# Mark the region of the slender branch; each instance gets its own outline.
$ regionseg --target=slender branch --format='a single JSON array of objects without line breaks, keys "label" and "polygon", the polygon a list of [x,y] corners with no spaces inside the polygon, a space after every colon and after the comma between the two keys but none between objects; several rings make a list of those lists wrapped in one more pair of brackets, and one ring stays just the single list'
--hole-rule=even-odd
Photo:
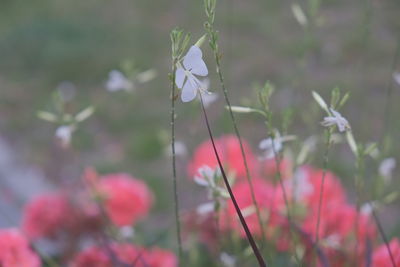
[{"label": "slender branch", "polygon": [[386,91],[386,95],[384,109],[384,125],[383,130],[381,136],[381,141],[383,141],[383,137],[384,139],[386,133],[390,130],[389,124],[390,120],[390,115],[392,103],[391,99],[392,95],[393,87],[393,80],[392,76],[397,65],[400,57],[400,34],[398,37],[397,44],[394,57],[392,63],[390,71],[390,77],[387,86]]},{"label": "slender branch", "polygon": [[[275,148],[275,141],[272,135],[271,137],[271,141],[274,159],[275,161],[277,171],[277,175],[280,186],[283,192],[283,195],[285,204],[287,211],[287,218],[289,223],[289,227],[290,235],[293,235],[292,228],[292,226],[294,223],[291,216],[291,212],[289,204],[289,200],[287,194],[283,181],[282,176],[280,169],[281,160]],[[301,262],[297,255],[297,251],[294,251],[294,257],[298,265],[301,266]],[[294,239],[295,245],[296,247],[297,242],[295,237]]]},{"label": "slender branch", "polygon": [[251,247],[256,257],[260,267],[265,267],[267,266],[259,250],[249,229],[240,209],[232,190],[225,172],[215,145],[214,140],[209,123],[206,111],[204,106],[203,99],[200,92],[200,95],[201,104],[205,120],[207,128],[212,144],[213,148],[223,179],[235,208],[236,212],[239,217],[241,223]]},{"label": "slender branch", "polygon": [[321,183],[320,187],[320,191],[318,207],[317,215],[316,234],[316,238],[315,243],[318,244],[319,238],[320,218],[322,206],[323,199],[323,195],[325,179],[328,165],[328,160],[329,160],[328,156],[330,147],[331,140],[331,133],[332,135],[331,129],[328,129],[327,135],[326,148],[323,159],[323,170]]},{"label": "slender branch", "polygon": [[176,227],[178,247],[178,254],[181,263],[183,254],[182,249],[181,230],[179,214],[179,204],[177,184],[176,162],[175,141],[175,84],[176,60],[175,58],[172,67],[171,91],[171,112],[170,110],[171,118],[171,138],[172,160],[173,182],[174,202]]},{"label": "slender branch", "polygon": [[221,66],[218,48],[214,48],[214,56],[216,64],[216,71],[218,75],[221,87],[224,97],[226,104],[228,107],[229,113],[233,126],[235,134],[239,142],[241,154],[245,168],[246,176],[250,188],[251,198],[256,210],[256,213],[261,232],[262,238],[265,242],[266,234],[264,228],[260,210],[258,205],[256,201],[252,179],[248,165],[248,163],[241,136],[237,125],[236,121],[228,95],[227,89],[225,85],[224,77],[221,70]]},{"label": "slender branch", "polygon": [[394,257],[389,244],[388,239],[385,233],[381,223],[379,219],[373,206],[371,204],[372,210],[372,214],[373,216],[379,231],[382,238],[385,244],[387,250],[389,254],[391,262],[393,266],[394,267],[396,267],[396,265]]}]

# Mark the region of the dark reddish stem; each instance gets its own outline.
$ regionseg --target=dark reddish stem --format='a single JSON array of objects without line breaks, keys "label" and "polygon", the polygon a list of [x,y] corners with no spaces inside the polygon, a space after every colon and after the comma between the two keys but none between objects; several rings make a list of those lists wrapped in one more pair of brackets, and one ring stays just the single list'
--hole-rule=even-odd
[{"label": "dark reddish stem", "polygon": [[225,172],[215,145],[214,139],[212,134],[208,119],[207,114],[205,110],[201,93],[199,93],[203,112],[207,128],[212,144],[215,155],[225,184],[231,199],[234,205],[237,214],[244,229],[247,238],[256,257],[260,267],[265,267],[267,266],[256,244],[252,235],[242,214],[238,204],[235,197],[233,193]]}]

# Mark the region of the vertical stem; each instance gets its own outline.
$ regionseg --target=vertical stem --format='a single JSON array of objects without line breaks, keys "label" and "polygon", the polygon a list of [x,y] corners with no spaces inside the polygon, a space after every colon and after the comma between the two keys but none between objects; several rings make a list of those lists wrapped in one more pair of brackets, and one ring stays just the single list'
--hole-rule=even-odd
[{"label": "vertical stem", "polygon": [[319,238],[319,237],[320,217],[321,213],[323,198],[324,185],[328,164],[328,159],[329,161],[328,155],[330,147],[331,137],[332,132],[330,128],[327,133],[326,148],[324,155],[322,179],[320,189],[320,193],[318,207],[317,215],[316,234],[316,238],[315,243],[318,244]]},{"label": "vertical stem", "polygon": [[249,184],[252,201],[255,207],[257,217],[261,232],[262,238],[265,242],[266,234],[263,225],[263,223],[259,207],[256,201],[255,193],[254,192],[254,188],[248,165],[247,158],[244,149],[243,144],[239,130],[237,126],[236,120],[233,113],[231,104],[228,95],[227,89],[225,85],[224,78],[221,69],[220,61],[219,57],[218,48],[214,48],[214,56],[216,64],[216,71],[218,75],[222,91],[223,91],[224,98],[229,110],[229,114],[232,122],[235,134],[238,139],[240,147],[242,157],[245,168],[246,173],[246,177]]},{"label": "vertical stem", "polygon": [[174,202],[175,214],[176,228],[178,247],[178,253],[181,264],[182,262],[182,257],[183,253],[182,250],[181,229],[179,215],[179,203],[178,196],[177,181],[176,164],[175,141],[175,82],[176,62],[176,58],[174,60],[172,68],[171,91],[171,112],[170,110],[171,116],[171,138],[172,160],[173,182]]},{"label": "vertical stem", "polygon": [[[283,192],[283,195],[285,204],[287,211],[287,219],[289,224],[289,228],[290,234],[293,238],[292,224],[293,226],[294,223],[291,216],[291,212],[289,204],[289,200],[287,194],[283,181],[282,176],[280,169],[280,158],[275,148],[275,142],[273,137],[271,134],[271,141],[274,158],[277,170],[277,175],[280,186]],[[297,251],[294,251],[294,257],[298,265],[301,266],[301,262],[297,255]],[[298,239],[294,238],[295,248],[296,246],[297,240]]]},{"label": "vertical stem", "polygon": [[211,130],[208,119],[207,114],[204,107],[203,100],[201,92],[200,95],[201,104],[205,120],[207,128],[212,144],[213,148],[224,182],[234,206],[237,214],[243,227],[246,234],[248,240],[256,257],[260,267],[265,267],[267,266],[256,244],[252,235],[242,214],[238,204],[232,190],[226,175],[216,148]]},{"label": "vertical stem", "polygon": [[390,75],[386,90],[386,95],[384,108],[384,112],[383,116],[384,122],[383,130],[381,134],[381,142],[382,142],[385,136],[389,134],[390,128],[390,114],[392,105],[391,96],[392,98],[393,84],[393,80],[392,76],[397,65],[400,57],[400,34],[398,37],[397,44],[394,57],[392,63],[390,71]]}]

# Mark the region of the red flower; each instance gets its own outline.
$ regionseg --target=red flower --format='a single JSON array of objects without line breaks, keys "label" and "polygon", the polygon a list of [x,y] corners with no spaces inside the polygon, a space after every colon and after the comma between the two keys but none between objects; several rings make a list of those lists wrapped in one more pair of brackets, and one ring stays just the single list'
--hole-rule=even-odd
[{"label": "red flower", "polygon": [[111,267],[111,261],[110,261],[108,256],[105,251],[97,247],[91,247],[81,252],[76,256],[75,257],[70,265],[72,267],[84,267],[88,266],[105,267]]},{"label": "red flower", "polygon": [[22,235],[20,231],[16,229],[4,229],[0,231],[0,266],[5,267],[38,267],[41,265],[40,258],[30,249],[29,244],[26,238]]},{"label": "red flower", "polygon": [[102,177],[99,183],[99,192],[105,196],[105,209],[112,222],[116,225],[121,226],[134,224],[137,220],[146,216],[147,215],[152,204],[152,195],[145,183],[132,177],[128,174],[120,173],[115,174],[110,174]]},{"label": "red flower", "polygon": [[[278,170],[277,165],[275,158],[270,158],[263,161],[261,168],[262,176],[267,178],[271,180],[271,179],[274,180]],[[281,159],[283,160],[280,160],[279,168],[280,174],[282,179],[287,179],[292,177],[292,165],[290,161],[286,159]]]},{"label": "red flower", "polygon": [[[323,197],[321,210],[329,209],[333,206],[339,205],[346,202],[345,192],[341,184],[339,179],[330,172],[328,170],[325,175],[324,181],[323,192]],[[312,186],[312,190],[302,196],[303,200],[307,206],[313,209],[318,209],[320,196],[323,173],[323,170],[313,168],[309,166],[302,166],[301,170],[304,174],[307,181]]]},{"label": "red flower", "polygon": [[[233,172],[240,178],[246,177],[246,171],[238,139],[232,135],[226,135],[215,140],[215,144],[222,163],[228,170]],[[206,165],[213,169],[219,165],[212,146],[211,140],[207,140],[198,146],[188,167],[188,174],[191,179],[196,175],[200,175],[197,171],[202,166]],[[247,142],[243,141],[243,145],[249,169],[251,173],[257,168],[257,162]]]},{"label": "red flower", "polygon": [[34,239],[42,237],[53,237],[60,229],[68,229],[72,227],[74,211],[67,198],[63,194],[57,193],[49,193],[40,195],[35,198],[26,205],[24,210],[22,226],[23,230],[29,237]]},{"label": "red flower", "polygon": [[[255,198],[264,222],[266,226],[266,231],[269,236],[275,234],[276,227],[279,225],[285,225],[285,220],[282,215],[285,209],[285,203],[282,190],[280,186],[275,187],[263,179],[257,178],[253,178],[252,181]],[[261,232],[260,226],[257,214],[256,214],[248,180],[240,182],[234,186],[233,191],[239,206],[245,217],[245,219],[252,234],[260,236]],[[236,229],[244,238],[245,234],[240,224],[233,203],[229,201],[226,214],[223,214],[222,223],[226,227]]]},{"label": "red flower", "polygon": [[90,266],[103,267],[112,267],[116,260],[120,263],[127,264],[137,267],[177,267],[178,265],[176,256],[169,251],[158,248],[144,249],[146,248],[137,247],[127,243],[123,243],[121,244],[112,244],[110,253],[104,248],[92,247],[80,253],[75,257],[70,265],[72,267],[86,267]]},{"label": "red flower", "polygon": [[195,234],[198,239],[201,243],[205,244],[210,251],[213,252],[217,249],[218,245],[218,241],[219,233],[216,224],[215,218],[215,214],[216,213],[212,212],[199,216],[199,214],[197,211],[189,212],[185,214],[183,218],[184,226],[184,237],[188,239],[192,238],[191,234]]},{"label": "red flower", "polygon": [[[390,258],[390,255],[385,244],[383,244],[380,246],[374,251],[372,259],[372,266],[375,267],[392,266],[392,262]],[[394,258],[395,264],[396,266],[400,266],[400,243],[398,239],[394,238],[389,244],[390,249],[392,254]]]},{"label": "red flower", "polygon": [[147,257],[148,261],[148,265],[143,265],[143,267],[145,266],[158,267],[174,267],[178,266],[178,262],[176,257],[175,254],[174,254],[169,251],[157,248],[153,248],[148,252]]}]

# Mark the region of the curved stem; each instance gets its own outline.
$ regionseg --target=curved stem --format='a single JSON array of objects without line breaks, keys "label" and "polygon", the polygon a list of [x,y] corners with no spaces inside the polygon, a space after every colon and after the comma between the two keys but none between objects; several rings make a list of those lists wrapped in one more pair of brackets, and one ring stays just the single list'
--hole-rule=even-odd
[{"label": "curved stem", "polygon": [[216,65],[216,71],[218,75],[221,87],[224,97],[226,104],[228,107],[229,113],[233,126],[235,134],[239,142],[242,157],[245,169],[246,175],[247,180],[249,184],[252,201],[255,207],[258,221],[260,228],[262,238],[265,242],[266,234],[263,225],[263,223],[259,207],[256,201],[252,179],[248,165],[248,163],[243,144],[242,140],[236,121],[229,98],[223,75],[221,71],[220,63],[219,54],[217,49],[215,49],[214,54]]},{"label": "curved stem", "polygon": [[240,209],[232,190],[226,175],[216,148],[214,140],[209,123],[206,111],[204,106],[203,99],[200,92],[200,95],[201,104],[205,120],[207,128],[212,144],[213,148],[224,182],[229,194],[235,208],[237,214],[244,230],[251,247],[256,257],[260,267],[265,267],[267,266],[259,250],[249,229]]},{"label": "curved stem", "polygon": [[388,240],[381,223],[379,219],[373,206],[371,204],[372,210],[372,214],[373,216],[379,231],[382,238],[385,244],[387,250],[389,254],[391,262],[393,266],[394,267],[396,267],[396,265],[394,257],[389,244]]}]

